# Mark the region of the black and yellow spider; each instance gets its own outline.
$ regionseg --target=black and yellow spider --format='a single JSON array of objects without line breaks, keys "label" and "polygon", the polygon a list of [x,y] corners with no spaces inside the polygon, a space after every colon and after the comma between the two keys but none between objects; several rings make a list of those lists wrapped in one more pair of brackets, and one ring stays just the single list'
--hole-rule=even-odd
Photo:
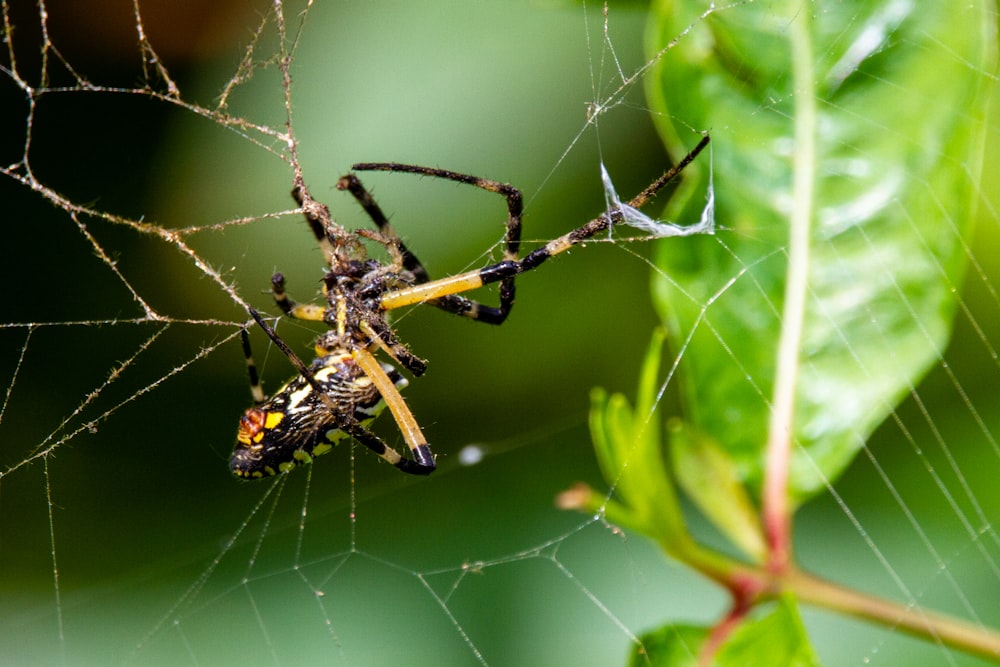
[{"label": "black and yellow spider", "polygon": [[[297,175],[292,193],[318,242],[329,268],[323,278],[324,305],[295,303],[285,292],[285,278],[278,272],[272,278],[272,295],[284,314],[297,319],[323,322],[329,329],[315,340],[316,359],[308,366],[277,336],[275,330],[251,307],[249,314],[295,366],[299,374],[269,398],[263,395],[245,329],[242,333],[254,404],[241,419],[230,469],[241,478],[259,478],[284,472],[330,450],[338,441],[350,436],[405,473],[427,475],[436,469],[435,456],[399,391],[407,382],[392,365],[380,363],[373,354],[380,350],[416,377],[423,373],[427,365],[399,341],[386,320],[387,311],[414,304],[426,304],[489,324],[502,324],[514,304],[515,277],[624,220],[623,209],[615,208],[520,258],[522,194],[510,185],[444,170],[391,163],[354,164],[353,171],[404,172],[452,180],[502,195],[506,199],[508,212],[503,260],[479,269],[432,281],[416,256],[410,252],[354,173],[342,177],[336,186],[353,194],[378,229],[348,231],[334,222],[327,207],[311,197],[301,177]],[[412,455],[404,458],[366,427],[385,405],[390,410]],[[633,208],[641,207],[703,151],[710,139],[706,136],[681,161],[626,204]],[[460,293],[499,281],[499,307],[488,306],[467,298]],[[391,260],[386,264],[368,257],[364,239],[383,245]]]}]

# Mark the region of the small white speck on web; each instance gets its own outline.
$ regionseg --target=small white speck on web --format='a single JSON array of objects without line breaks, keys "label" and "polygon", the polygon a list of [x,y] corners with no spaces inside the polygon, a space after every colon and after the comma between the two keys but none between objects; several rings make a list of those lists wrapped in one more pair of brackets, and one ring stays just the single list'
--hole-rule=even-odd
[{"label": "small white speck on web", "polygon": [[477,444],[469,444],[461,449],[458,455],[459,463],[464,466],[471,466],[480,463],[486,455],[486,449],[483,445]]}]

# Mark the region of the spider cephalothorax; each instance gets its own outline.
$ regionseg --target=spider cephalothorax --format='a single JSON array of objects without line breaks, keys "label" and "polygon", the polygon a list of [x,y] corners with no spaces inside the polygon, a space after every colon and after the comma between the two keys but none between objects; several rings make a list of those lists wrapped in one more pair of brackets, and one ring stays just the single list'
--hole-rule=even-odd
[{"label": "spider cephalothorax", "polygon": [[[239,477],[254,478],[278,474],[325,452],[348,435],[399,469],[410,474],[428,474],[436,468],[436,460],[421,430],[398,390],[408,384],[392,365],[380,363],[374,356],[379,350],[415,376],[423,374],[427,364],[400,342],[386,320],[388,310],[421,303],[486,323],[501,324],[514,306],[515,277],[624,220],[624,208],[613,208],[580,227],[519,258],[522,205],[521,193],[511,185],[439,169],[391,163],[354,164],[354,171],[384,171],[412,173],[465,183],[504,196],[508,208],[503,260],[479,269],[432,281],[421,263],[400,239],[377,204],[353,173],[341,178],[336,186],[353,194],[378,229],[349,232],[334,222],[327,207],[311,197],[300,175],[292,192],[329,265],[323,280],[324,305],[295,303],[286,293],[284,275],[276,272],[272,278],[272,296],[285,315],[298,319],[322,322],[329,328],[315,342],[316,359],[308,366],[285,344],[270,325],[251,307],[249,313],[300,373],[270,397],[264,396],[251,355],[248,336],[243,330],[243,343],[255,404],[242,417],[230,467]],[[404,458],[366,427],[384,406],[389,408],[412,455]],[[697,156],[710,141],[706,135],[680,162],[626,204],[631,210],[642,206]],[[499,282],[499,306],[487,306],[461,294],[493,282]],[[387,264],[368,257],[364,239],[383,246],[391,261]]]}]

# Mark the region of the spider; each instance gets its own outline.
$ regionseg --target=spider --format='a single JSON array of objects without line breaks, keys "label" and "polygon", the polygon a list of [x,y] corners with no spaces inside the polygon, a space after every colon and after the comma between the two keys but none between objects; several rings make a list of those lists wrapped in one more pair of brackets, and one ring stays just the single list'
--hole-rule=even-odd
[{"label": "spider", "polygon": [[[275,272],[270,283],[274,301],[284,314],[296,319],[322,322],[329,328],[315,339],[315,359],[308,367],[253,307],[247,307],[250,315],[299,373],[269,398],[263,392],[252,356],[246,328],[241,332],[254,405],[242,416],[230,465],[233,473],[240,478],[259,478],[285,472],[324,453],[349,436],[404,473],[426,476],[436,469],[436,458],[400,392],[408,381],[390,364],[379,362],[374,355],[379,350],[416,377],[424,373],[427,362],[413,354],[397,338],[386,319],[388,311],[415,304],[425,304],[478,321],[498,325],[506,321],[515,301],[515,277],[624,220],[622,210],[615,208],[520,258],[522,194],[511,185],[441,169],[393,163],[360,163],[338,181],[337,188],[351,193],[378,229],[348,231],[334,222],[327,206],[312,198],[300,174],[296,176],[292,193],[319,245],[329,268],[323,278],[324,305],[296,303],[286,292],[284,275]],[[415,255],[407,248],[354,171],[404,172],[465,183],[503,196],[508,206],[503,260],[481,268],[433,281]],[[403,456],[368,429],[368,423],[388,406],[409,449],[410,458]],[[707,134],[684,158],[626,204],[640,208],[697,157],[709,142]],[[499,282],[499,306],[488,306],[460,294],[494,282]],[[391,261],[387,264],[367,256],[364,240],[383,246]]]}]

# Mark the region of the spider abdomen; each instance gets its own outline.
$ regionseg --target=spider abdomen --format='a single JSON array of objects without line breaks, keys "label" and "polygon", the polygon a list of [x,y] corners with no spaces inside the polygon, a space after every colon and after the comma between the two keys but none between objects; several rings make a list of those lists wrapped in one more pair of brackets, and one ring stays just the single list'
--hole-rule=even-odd
[{"label": "spider abdomen", "polygon": [[[292,379],[269,398],[246,411],[240,421],[236,446],[231,457],[230,466],[234,475],[247,479],[260,478],[286,472],[299,465],[310,463],[314,457],[325,454],[348,435],[341,429],[349,423],[366,425],[382,411],[384,403],[378,391],[346,350],[338,350],[314,360],[309,369],[312,378],[322,391],[318,393],[312,384],[300,375]],[[407,381],[391,365],[383,364],[384,370],[398,388],[406,387]]]}]

